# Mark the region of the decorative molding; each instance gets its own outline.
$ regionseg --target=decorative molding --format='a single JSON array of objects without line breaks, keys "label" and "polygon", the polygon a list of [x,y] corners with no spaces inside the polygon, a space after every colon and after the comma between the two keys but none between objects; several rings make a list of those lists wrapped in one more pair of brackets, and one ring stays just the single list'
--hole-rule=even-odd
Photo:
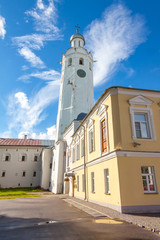
[{"label": "decorative molding", "polygon": [[106,110],[107,112],[108,105],[102,104],[101,104],[97,110],[97,115],[100,116],[103,114],[105,114]]},{"label": "decorative molding", "polygon": [[129,103],[131,106],[136,105],[144,105],[148,107],[150,107],[150,105],[154,102],[149,99],[141,95],[138,96],[134,97],[130,99],[129,98]]}]

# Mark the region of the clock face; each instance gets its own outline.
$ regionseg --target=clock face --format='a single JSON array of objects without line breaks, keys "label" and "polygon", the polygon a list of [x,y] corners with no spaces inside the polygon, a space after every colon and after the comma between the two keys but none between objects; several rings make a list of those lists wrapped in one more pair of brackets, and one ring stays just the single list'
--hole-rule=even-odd
[{"label": "clock face", "polygon": [[82,78],[84,78],[86,76],[86,72],[82,69],[78,69],[77,71],[77,75]]}]

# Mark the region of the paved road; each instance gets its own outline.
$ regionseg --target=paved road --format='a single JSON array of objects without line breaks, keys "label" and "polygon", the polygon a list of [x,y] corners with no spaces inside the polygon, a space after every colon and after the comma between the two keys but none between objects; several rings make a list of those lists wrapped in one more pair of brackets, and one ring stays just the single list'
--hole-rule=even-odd
[{"label": "paved road", "polygon": [[122,222],[116,221],[112,221],[105,218],[94,218],[86,213],[72,206],[61,199],[57,196],[50,195],[39,198],[30,198],[6,200],[0,200],[0,239],[5,240],[26,240],[39,239],[74,240],[90,240],[94,239],[99,240],[104,239],[111,240],[115,239],[122,240],[138,240],[145,239],[149,240],[160,239],[159,237],[152,233],[146,230],[133,225]]}]

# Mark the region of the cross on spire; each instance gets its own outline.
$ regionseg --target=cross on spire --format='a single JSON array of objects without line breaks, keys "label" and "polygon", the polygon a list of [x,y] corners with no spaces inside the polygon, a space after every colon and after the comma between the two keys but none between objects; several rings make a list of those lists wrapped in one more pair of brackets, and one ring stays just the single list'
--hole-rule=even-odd
[{"label": "cross on spire", "polygon": [[74,27],[78,28],[76,30],[77,34],[79,31],[79,27],[80,29],[79,24],[78,24]]}]

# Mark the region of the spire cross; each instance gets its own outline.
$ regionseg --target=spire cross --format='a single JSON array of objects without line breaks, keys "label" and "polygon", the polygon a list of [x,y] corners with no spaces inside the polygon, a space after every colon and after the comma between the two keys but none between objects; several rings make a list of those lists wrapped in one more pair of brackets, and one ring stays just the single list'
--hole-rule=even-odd
[{"label": "spire cross", "polygon": [[76,30],[78,34],[79,31],[79,27],[80,29],[79,24],[78,24],[74,27],[78,28]]}]

